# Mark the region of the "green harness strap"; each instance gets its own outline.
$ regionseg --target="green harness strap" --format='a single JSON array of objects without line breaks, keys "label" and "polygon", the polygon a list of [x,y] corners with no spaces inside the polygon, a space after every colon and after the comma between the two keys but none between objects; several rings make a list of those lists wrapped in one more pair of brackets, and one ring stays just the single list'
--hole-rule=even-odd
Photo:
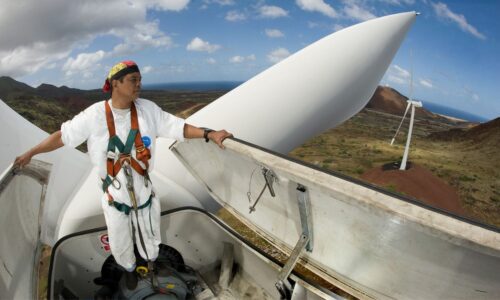
[{"label": "green harness strap", "polygon": [[[118,210],[122,212],[126,215],[128,216],[133,209],[134,208],[123,203],[115,202],[117,201],[111,201],[113,202],[109,202],[110,207],[112,205]],[[152,200],[153,198],[153,194],[151,194],[148,200],[142,205],[137,208],[139,210],[148,207],[151,209]],[[152,235],[155,236],[154,231],[152,225],[151,215],[151,211],[149,212],[149,216],[150,230]]]},{"label": "green harness strap", "polygon": [[[123,203],[115,202],[117,201],[113,201],[109,204],[112,205],[118,210],[126,214],[127,215],[129,215],[131,210],[134,208]],[[153,195],[150,195],[149,199],[143,204],[140,206],[138,206],[138,210],[141,209],[145,208],[151,205],[152,201]]]},{"label": "green harness strap", "polygon": [[116,147],[118,149],[120,153],[126,154],[130,154],[131,151],[134,144],[135,138],[137,134],[138,130],[136,129],[130,129],[125,146],[122,142],[117,135],[110,137],[108,145],[108,151],[114,152]]},{"label": "green harness strap", "polygon": [[[135,137],[137,134],[138,130],[136,129],[131,129],[127,138],[127,140],[125,146],[117,135],[110,137],[108,144],[108,152],[115,152],[115,148],[118,149],[119,153],[122,154],[130,154],[131,151],[134,144]],[[103,181],[103,185],[102,187],[104,192],[107,192],[107,188],[112,184],[113,179],[108,174],[104,180]]]}]

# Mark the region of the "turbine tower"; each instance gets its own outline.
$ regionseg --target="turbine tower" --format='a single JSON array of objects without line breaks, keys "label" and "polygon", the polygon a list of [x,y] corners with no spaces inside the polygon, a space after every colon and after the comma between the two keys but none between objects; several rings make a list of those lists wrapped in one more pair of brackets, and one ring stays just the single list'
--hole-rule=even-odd
[{"label": "turbine tower", "polygon": [[410,73],[410,91],[409,98],[407,101],[407,106],[404,114],[396,132],[394,136],[391,141],[392,146],[398,133],[404,121],[410,107],[411,107],[411,114],[409,127],[406,144],[402,160],[400,166],[399,170],[406,170],[406,167],[409,151],[411,141],[411,137],[413,128],[415,111],[415,107],[422,107],[423,105],[421,101],[416,101],[412,100],[413,86],[413,67]]}]

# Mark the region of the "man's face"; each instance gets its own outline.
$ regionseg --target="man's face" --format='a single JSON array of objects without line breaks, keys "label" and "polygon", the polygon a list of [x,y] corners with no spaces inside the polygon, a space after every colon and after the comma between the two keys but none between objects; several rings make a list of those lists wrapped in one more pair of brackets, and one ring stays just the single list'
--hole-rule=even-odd
[{"label": "man's face", "polygon": [[142,78],[140,72],[136,72],[125,75],[121,80],[113,80],[113,94],[115,94],[122,97],[127,98],[133,101],[138,98],[140,92],[141,86],[141,82]]}]

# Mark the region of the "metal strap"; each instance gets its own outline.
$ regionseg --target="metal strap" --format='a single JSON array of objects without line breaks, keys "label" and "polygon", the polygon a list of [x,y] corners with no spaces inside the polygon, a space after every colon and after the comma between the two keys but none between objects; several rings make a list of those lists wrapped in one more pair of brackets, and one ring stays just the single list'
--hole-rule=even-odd
[{"label": "metal strap", "polygon": [[291,288],[287,280],[290,274],[297,263],[301,253],[307,243],[310,239],[305,235],[301,235],[301,236],[284,267],[281,270],[278,276],[278,280],[275,284],[275,286],[281,295],[282,299],[288,299],[288,297],[291,293],[290,290]]},{"label": "metal strap", "polygon": [[309,252],[312,252],[313,248],[313,232],[310,203],[309,198],[308,192],[305,186],[298,184],[297,188],[298,194],[298,200],[300,217],[302,230],[302,235],[306,235],[309,239],[305,249]]}]

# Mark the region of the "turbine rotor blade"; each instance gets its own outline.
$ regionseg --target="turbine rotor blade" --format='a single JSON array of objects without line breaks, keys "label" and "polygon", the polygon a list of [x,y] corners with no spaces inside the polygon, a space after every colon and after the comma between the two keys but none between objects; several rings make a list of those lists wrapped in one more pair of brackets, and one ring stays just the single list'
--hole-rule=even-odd
[{"label": "turbine rotor blade", "polygon": [[402,125],[407,114],[411,104],[412,103],[408,101],[408,103],[404,114],[401,121],[393,138],[391,142],[391,144],[392,146],[394,142]]}]

